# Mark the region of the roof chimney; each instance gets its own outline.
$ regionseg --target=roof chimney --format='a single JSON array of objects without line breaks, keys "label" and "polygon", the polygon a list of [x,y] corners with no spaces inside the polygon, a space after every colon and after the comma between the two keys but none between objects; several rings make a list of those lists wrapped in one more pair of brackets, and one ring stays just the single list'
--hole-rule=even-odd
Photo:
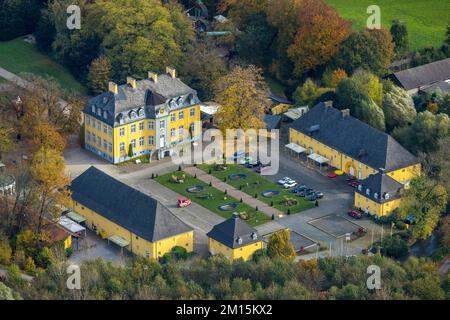
[{"label": "roof chimney", "polygon": [[166,73],[168,73],[172,78],[176,78],[176,69],[170,67],[166,67]]},{"label": "roof chimney", "polygon": [[158,79],[158,74],[154,72],[149,71],[148,74],[148,78],[152,80],[155,83],[157,83]]},{"label": "roof chimney", "polygon": [[333,101],[329,100],[330,101],[325,101],[324,103],[325,107],[329,108],[333,106]]},{"label": "roof chimney", "polygon": [[135,79],[131,77],[127,77],[127,84],[134,89],[136,89],[136,81]]},{"label": "roof chimney", "polygon": [[112,94],[117,94],[118,92],[118,85],[114,82],[110,81],[108,85],[108,88],[109,92],[114,93]]},{"label": "roof chimney", "polygon": [[342,118],[345,118],[350,116],[350,110],[348,109],[343,109],[342,111],[341,109]]}]

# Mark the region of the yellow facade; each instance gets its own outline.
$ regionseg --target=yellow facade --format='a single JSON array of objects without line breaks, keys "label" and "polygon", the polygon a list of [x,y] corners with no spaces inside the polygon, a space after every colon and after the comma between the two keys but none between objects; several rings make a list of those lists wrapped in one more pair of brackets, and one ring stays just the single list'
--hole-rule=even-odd
[{"label": "yellow facade", "polygon": [[408,167],[393,171],[387,173],[391,178],[403,184],[407,183],[408,182],[415,177],[420,176],[421,174],[421,168],[420,163],[416,165],[410,166]]},{"label": "yellow facade", "polygon": [[[202,130],[200,122],[200,105],[195,105],[168,112],[168,117],[153,119],[140,119],[134,122],[122,125],[114,128],[108,125],[99,119],[85,113],[84,115],[85,131],[84,135],[86,148],[111,162],[117,163],[125,161],[128,157],[130,146],[131,144],[134,157],[154,152],[161,141],[161,136],[165,138],[164,147],[174,143],[190,140],[191,136],[196,137],[200,135]],[[165,128],[159,128],[160,122],[164,120]]]},{"label": "yellow facade", "polygon": [[233,261],[241,258],[246,261],[251,259],[255,251],[263,249],[263,241],[260,241],[234,249],[227,246],[219,242],[212,238],[208,237],[208,244],[209,252],[213,255],[221,254],[228,258],[231,261]]},{"label": "yellow facade", "polygon": [[85,218],[87,227],[92,230],[96,230],[99,234],[104,233],[108,237],[115,235],[119,236],[129,242],[127,249],[134,254],[148,258],[156,259],[161,258],[164,254],[168,253],[176,246],[184,247],[189,252],[193,252],[193,231],[191,231],[161,240],[154,242],[150,242],[138,236],[132,232],[118,225],[92,210],[74,201],[73,204],[73,210]]},{"label": "yellow facade", "polygon": [[286,104],[279,104],[270,109],[273,115],[278,115],[284,113],[288,111],[290,106]]},{"label": "yellow facade", "polygon": [[388,215],[400,206],[401,199],[394,199],[390,201],[382,203],[378,203],[356,192],[355,193],[354,206],[364,212],[366,211],[373,215],[383,216]]}]

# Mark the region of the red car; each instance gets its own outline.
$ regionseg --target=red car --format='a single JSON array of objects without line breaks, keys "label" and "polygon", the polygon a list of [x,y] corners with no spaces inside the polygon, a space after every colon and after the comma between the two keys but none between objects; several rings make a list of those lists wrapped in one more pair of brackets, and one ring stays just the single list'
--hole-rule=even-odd
[{"label": "red car", "polygon": [[190,205],[191,204],[191,200],[187,198],[182,198],[181,196],[178,200],[178,207],[183,208],[184,208]]},{"label": "red car", "polygon": [[354,188],[357,188],[360,184],[358,181],[354,180],[352,181],[351,181],[347,184],[350,186]]},{"label": "red car", "polygon": [[327,177],[331,179],[333,179],[337,177],[337,174],[333,172],[329,172],[328,174],[327,172]]},{"label": "red car", "polygon": [[348,215],[354,218],[355,219],[361,219],[362,217],[362,213],[360,211],[356,210],[350,210],[349,212],[348,210]]}]

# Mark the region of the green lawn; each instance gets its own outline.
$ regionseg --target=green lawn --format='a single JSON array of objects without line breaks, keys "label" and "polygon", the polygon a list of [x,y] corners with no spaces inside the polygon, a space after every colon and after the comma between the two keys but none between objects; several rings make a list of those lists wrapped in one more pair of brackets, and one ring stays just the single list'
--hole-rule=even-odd
[{"label": "green lawn", "polygon": [[[208,173],[211,168],[211,174],[219,179],[223,181],[226,177],[226,182],[236,188],[241,188],[242,191],[252,196],[257,195],[258,199],[269,205],[273,204],[274,207],[287,214],[289,208],[291,213],[297,213],[314,207],[314,203],[311,202],[297,196],[275,183],[264,178],[259,174],[240,165],[236,164],[227,164],[227,170],[223,171],[218,171],[214,170],[214,165],[203,164],[198,166],[201,169]],[[268,190],[275,190],[279,192],[279,195],[271,198],[263,197],[261,193]],[[243,173],[247,175],[246,179],[238,180],[233,180],[228,177],[232,174],[238,174]],[[295,199],[298,203],[288,207],[283,203],[286,198]]]},{"label": "green lawn", "polygon": [[[244,203],[240,203],[239,200],[224,194],[225,193],[183,172],[174,172],[157,177],[155,180],[177,193],[206,208],[224,218],[227,219],[231,217],[233,212],[244,213],[242,212],[250,213],[250,218],[246,222],[253,227],[265,223],[271,219],[265,214],[255,209]],[[223,211],[219,209],[219,206],[232,202],[238,205],[236,209],[232,211]],[[205,190],[197,194],[189,193],[186,189],[193,186],[202,186]],[[172,175],[181,176],[182,174],[186,174],[186,181],[183,183],[177,183],[172,181]]]},{"label": "green lawn", "polygon": [[397,19],[406,23],[409,32],[410,44],[410,49],[415,50],[426,47],[433,46],[437,47],[441,45],[445,37],[446,27],[450,20],[450,1],[446,0],[346,0],[326,0],[326,2],[334,6],[343,17],[353,21],[355,31],[364,27],[369,16],[366,12],[369,5],[378,5],[381,10],[381,20],[384,27],[389,28],[392,20]]},{"label": "green lawn", "polygon": [[0,67],[17,74],[22,73],[31,73],[39,76],[48,77],[53,77],[59,83],[62,88],[69,90],[73,90],[82,94],[86,94],[86,88],[82,85],[62,66],[51,59],[46,55],[39,52],[35,45],[26,42],[21,38],[17,38],[17,39],[0,43]]}]

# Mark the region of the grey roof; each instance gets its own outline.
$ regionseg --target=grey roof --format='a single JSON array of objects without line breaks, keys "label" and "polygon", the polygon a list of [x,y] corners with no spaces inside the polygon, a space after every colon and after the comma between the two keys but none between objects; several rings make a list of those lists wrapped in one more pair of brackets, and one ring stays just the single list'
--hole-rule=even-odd
[{"label": "grey roof", "polygon": [[437,61],[427,64],[405,70],[394,73],[389,77],[392,79],[403,87],[404,89],[408,90],[417,88],[437,82],[446,80],[450,79],[450,58]]},{"label": "grey roof", "polygon": [[193,230],[184,223],[164,206],[156,200],[145,194],[117,180],[96,168],[91,166],[88,170],[72,181],[70,188],[73,200],[76,201],[106,218],[148,241],[153,242],[191,231]]},{"label": "grey roof", "polygon": [[233,217],[217,225],[215,225],[211,231],[207,233],[207,236],[214,239],[219,242],[233,249],[248,245],[262,240],[256,230],[248,225],[246,222],[240,219],[238,214],[234,213]]},{"label": "grey roof", "polygon": [[[179,109],[199,103],[196,91],[184,83],[178,78],[173,78],[168,74],[162,74],[158,76],[156,84],[153,80],[148,79],[136,81],[136,89],[127,84],[119,85],[117,94],[110,92],[106,92],[91,99],[84,108],[84,112],[112,126],[122,125],[117,119],[120,114],[125,124],[147,118],[154,119],[157,112],[162,106],[172,110]],[[132,110],[137,113],[137,117],[131,117]],[[94,113],[91,106],[95,106],[96,113]],[[143,110],[143,114],[139,116],[139,110]],[[102,111],[100,115],[96,114],[98,110]]]},{"label": "grey roof", "polygon": [[433,93],[438,92],[444,95],[449,95],[450,93],[450,82],[445,81],[441,81],[421,89],[421,91],[428,93]]},{"label": "grey roof", "polygon": [[264,121],[267,129],[278,129],[280,125],[281,117],[276,115],[271,115],[269,114],[264,117]]},{"label": "grey roof", "polygon": [[[363,180],[361,184],[356,190],[356,192],[376,202],[381,203],[387,202],[396,199],[400,198],[400,191],[403,185],[384,173],[377,173],[370,176]],[[369,194],[367,194],[367,189],[369,189]]]},{"label": "grey roof", "polygon": [[344,116],[341,111],[323,103],[320,103],[291,124],[291,128],[301,132],[336,150],[377,170],[382,169],[389,171],[400,169],[418,163],[418,159],[400,145],[396,140],[386,133],[374,128],[359,120],[351,116]]}]

